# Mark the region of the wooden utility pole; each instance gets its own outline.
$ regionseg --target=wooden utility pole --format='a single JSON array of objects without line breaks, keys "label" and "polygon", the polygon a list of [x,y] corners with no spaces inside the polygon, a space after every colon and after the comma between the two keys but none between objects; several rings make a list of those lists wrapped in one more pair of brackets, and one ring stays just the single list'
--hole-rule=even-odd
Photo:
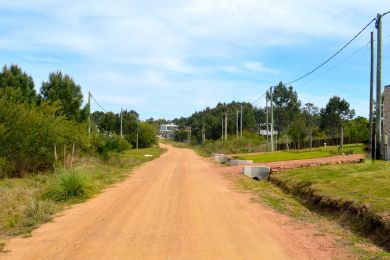
[{"label": "wooden utility pole", "polygon": [[190,125],[190,130],[188,138],[188,143],[191,144],[191,141],[192,129]]},{"label": "wooden utility pole", "polygon": [[343,127],[341,127],[341,131],[340,144],[340,150],[342,155],[343,153],[343,145],[344,141],[343,143],[344,138],[344,134]]},{"label": "wooden utility pole", "polygon": [[381,19],[382,15],[378,13],[375,27],[376,27],[377,31],[377,62],[376,85],[376,140],[376,145],[375,149],[376,153],[376,159],[382,159],[382,143],[383,139],[382,134],[382,95],[381,78],[382,56],[382,23]]},{"label": "wooden utility pole", "polygon": [[241,103],[241,107],[240,120],[240,139],[242,139],[243,133],[243,106]]},{"label": "wooden utility pole", "polygon": [[370,129],[369,138],[369,153],[372,159],[375,159],[375,142],[373,142],[374,132],[373,123],[374,125],[373,118],[373,96],[374,76],[374,34],[375,33],[371,32],[371,53],[370,74],[370,91],[369,112],[369,125]]},{"label": "wooden utility pole", "polygon": [[136,141],[136,148],[138,151],[139,143],[139,120],[137,117],[136,121],[137,119],[137,126]]},{"label": "wooden utility pole", "polygon": [[222,119],[221,130],[222,130],[221,137],[222,141],[224,141],[224,119],[222,115]]},{"label": "wooden utility pole", "polygon": [[202,146],[205,142],[205,125],[203,122],[202,129]]},{"label": "wooden utility pole", "polygon": [[266,132],[267,148],[268,153],[270,149],[269,144],[269,122],[268,115],[269,117],[268,104],[268,92],[267,90],[266,97]]},{"label": "wooden utility pole", "polygon": [[225,136],[225,141],[227,141],[227,113],[225,113],[225,133],[224,138]]},{"label": "wooden utility pole", "polygon": [[123,138],[123,112],[121,108],[120,117],[120,137]]},{"label": "wooden utility pole", "polygon": [[88,132],[90,135],[91,131],[91,108],[90,104],[91,94],[92,93],[88,92]]},{"label": "wooden utility pole", "polygon": [[271,115],[271,151],[274,151],[274,125],[273,108],[273,89],[271,86],[270,91],[270,99]]},{"label": "wooden utility pole", "polygon": [[236,137],[238,140],[239,126],[239,124],[238,126],[239,122],[239,112],[237,108],[236,113]]}]

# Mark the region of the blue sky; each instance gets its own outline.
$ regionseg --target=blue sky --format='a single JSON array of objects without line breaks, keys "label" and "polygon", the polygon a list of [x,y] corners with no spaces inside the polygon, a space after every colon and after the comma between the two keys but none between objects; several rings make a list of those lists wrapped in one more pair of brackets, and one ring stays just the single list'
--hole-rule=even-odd
[{"label": "blue sky", "polygon": [[[72,76],[83,88],[84,96],[90,91],[107,110],[133,109],[139,112],[142,118],[171,118],[190,115],[194,111],[215,105],[219,102],[241,101],[254,102],[268,87],[281,81],[288,82],[307,72],[327,58],[344,44],[378,13],[390,10],[389,0],[368,1],[364,0],[331,0],[327,1],[281,0],[266,1],[254,0],[198,0],[90,1],[23,0],[7,1],[0,0],[0,57],[3,64],[16,63],[33,76],[38,90],[50,72],[60,70]],[[306,79],[294,84],[302,103],[313,102],[320,107],[324,106],[331,96],[338,95],[348,100],[358,115],[367,116],[368,108],[370,51],[368,45],[370,31],[375,29],[373,24],[340,55],[324,68]],[[390,84],[390,15],[383,18],[383,85]],[[255,105],[264,106],[262,100]],[[94,103],[92,109],[99,110]]]}]

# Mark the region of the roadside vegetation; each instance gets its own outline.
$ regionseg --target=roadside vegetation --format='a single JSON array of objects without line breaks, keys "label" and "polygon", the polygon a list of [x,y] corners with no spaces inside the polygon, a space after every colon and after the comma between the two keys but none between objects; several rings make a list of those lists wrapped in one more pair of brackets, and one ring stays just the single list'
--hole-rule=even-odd
[{"label": "roadside vegetation", "polygon": [[[243,192],[251,192],[253,195],[253,201],[264,204],[282,213],[292,217],[294,221],[315,224],[319,236],[326,234],[330,234],[335,238],[338,245],[347,249],[358,259],[390,259],[390,253],[378,246],[374,246],[368,238],[360,233],[356,233],[351,223],[329,211],[320,210],[314,204],[308,203],[300,197],[288,192],[269,181],[259,181],[240,175],[227,175],[225,176],[233,181],[236,190]],[[312,168],[296,169],[299,171],[313,169]],[[281,175],[286,172],[280,172]],[[340,165],[346,167],[347,165]]]},{"label": "roadside vegetation", "polygon": [[[27,235],[35,228],[39,225],[50,220],[54,214],[71,204],[82,202],[96,194],[111,184],[124,178],[130,172],[133,167],[150,160],[157,158],[165,150],[157,147],[134,150],[128,150],[122,154],[118,154],[111,157],[109,161],[104,161],[97,157],[84,157],[71,168],[61,168],[57,170],[57,173],[47,172],[32,174],[26,176],[22,178],[6,178],[0,179],[0,239],[20,234]],[[151,157],[144,157],[145,153],[153,156]]]},{"label": "roadside vegetation", "polygon": [[[291,87],[281,83],[273,87],[273,92],[265,95],[270,103],[272,95],[273,108],[275,150],[287,150],[292,149],[297,150],[316,147],[323,147],[325,142],[328,146],[340,145],[341,131],[343,128],[344,144],[363,143],[368,143],[368,120],[363,117],[355,117],[355,112],[350,106],[347,100],[336,96],[331,97],[326,105],[322,109],[311,103],[302,104],[296,91]],[[246,153],[270,151],[270,125],[266,126],[268,113],[268,123],[270,123],[270,116],[269,107],[257,107],[250,103],[234,101],[230,103],[219,103],[214,107],[205,109],[194,113],[188,117],[177,118],[171,121],[180,127],[175,134],[175,141],[187,142],[190,138],[192,145],[199,145],[207,154],[218,153]],[[227,133],[227,141],[225,137],[225,124]],[[239,133],[242,127],[243,137]],[[242,123],[241,120],[241,110],[242,112]]]},{"label": "roadside vegetation", "polygon": [[319,208],[324,209],[341,216],[343,221],[347,221],[355,229],[364,235],[371,238],[378,244],[390,250],[390,192],[389,188],[390,182],[390,176],[389,174],[390,164],[386,162],[370,162],[372,161],[360,164],[340,165],[332,165],[289,170],[272,174],[271,180],[275,183],[291,193],[299,196],[306,202]]},{"label": "roadside vegetation", "polygon": [[[252,160],[257,163],[262,162],[266,163],[267,162],[284,161],[306,159],[312,159],[316,158],[329,157],[342,154],[339,146],[328,146],[330,147],[325,147],[308,149],[298,150],[284,151],[272,152],[257,154],[242,154],[234,156],[239,159],[248,160]],[[344,145],[343,150],[343,154],[365,154],[366,145],[362,144],[350,144],[348,145]]]},{"label": "roadside vegetation", "polygon": [[[4,66],[0,74],[0,249],[2,246],[1,239],[12,235],[27,234],[38,225],[49,220],[54,214],[68,205],[86,200],[112,183],[121,179],[135,166],[159,156],[163,151],[158,145],[155,126],[147,122],[140,122],[138,114],[134,111],[123,112],[123,139],[120,135],[120,115],[109,112],[96,112],[90,115],[90,104],[83,105],[83,98],[81,87],[69,76],[59,71],[50,73],[47,81],[42,83],[39,93],[36,92],[33,79],[17,65]],[[144,157],[148,153],[152,157]],[[135,149],[137,144],[140,149]]]}]

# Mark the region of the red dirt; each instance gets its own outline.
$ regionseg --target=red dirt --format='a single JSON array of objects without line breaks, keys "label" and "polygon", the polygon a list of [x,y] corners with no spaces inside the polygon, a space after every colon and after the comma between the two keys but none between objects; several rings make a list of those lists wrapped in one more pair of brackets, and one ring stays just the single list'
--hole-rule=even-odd
[{"label": "red dirt", "polygon": [[176,148],[163,145],[169,150],[159,158],[143,165],[125,180],[108,189],[98,196],[85,203],[77,205],[65,211],[51,222],[43,225],[32,233],[32,238],[15,238],[7,243],[6,248],[10,252],[0,256],[9,259],[350,259],[343,249],[337,246],[334,238],[325,234],[318,235],[314,225],[299,223],[290,218],[258,203],[251,203],[251,195],[236,192],[231,189],[231,184],[221,172],[222,167],[197,155],[193,150]]},{"label": "red dirt", "polygon": [[[303,167],[316,166],[331,164],[335,164],[356,163],[366,158],[364,154],[355,154],[353,155],[343,155],[328,157],[310,159],[298,160],[283,161],[264,163],[255,163],[252,165],[262,166],[266,166],[271,167],[273,173],[275,172],[283,170]],[[227,168],[226,167],[226,172],[233,173],[240,173],[242,170],[242,166],[232,166]]]}]

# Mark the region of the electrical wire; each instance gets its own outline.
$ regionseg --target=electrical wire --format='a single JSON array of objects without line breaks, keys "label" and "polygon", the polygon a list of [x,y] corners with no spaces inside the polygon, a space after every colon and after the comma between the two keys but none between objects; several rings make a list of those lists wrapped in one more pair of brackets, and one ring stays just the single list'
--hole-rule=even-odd
[{"label": "electrical wire", "polygon": [[92,94],[92,92],[90,95],[95,102],[104,112],[108,113],[108,111],[103,108],[95,98]]},{"label": "electrical wire", "polygon": [[[325,65],[333,59],[348,46],[360,35],[363,31],[375,21],[376,21],[376,18],[373,18],[370,22],[363,27],[358,33],[354,35],[354,37],[344,45],[337,51],[326,60],[316,67],[310,71],[303,75],[291,81],[284,84],[285,85],[289,85],[296,82],[301,80],[304,78],[305,78],[313,73]],[[271,87],[269,87],[262,95],[253,102],[251,103],[254,104],[255,104],[264,97]],[[381,16],[387,15],[386,14],[390,13],[390,11],[385,13]]]},{"label": "electrical wire", "polygon": [[369,42],[365,44],[352,53],[342,60],[333,66],[329,68],[322,73],[318,75],[310,80],[298,86],[300,87],[304,86],[313,81],[323,76],[343,63],[351,58],[358,53],[366,48],[371,42],[370,40]]},{"label": "electrical wire", "polygon": [[348,42],[341,48],[326,60],[315,68],[302,76],[296,79],[286,83],[286,85],[289,85],[298,81],[308,76],[313,73],[326,64],[336,56],[342,51],[350,44],[372,23],[377,19],[375,18],[374,18],[362,29]]}]

